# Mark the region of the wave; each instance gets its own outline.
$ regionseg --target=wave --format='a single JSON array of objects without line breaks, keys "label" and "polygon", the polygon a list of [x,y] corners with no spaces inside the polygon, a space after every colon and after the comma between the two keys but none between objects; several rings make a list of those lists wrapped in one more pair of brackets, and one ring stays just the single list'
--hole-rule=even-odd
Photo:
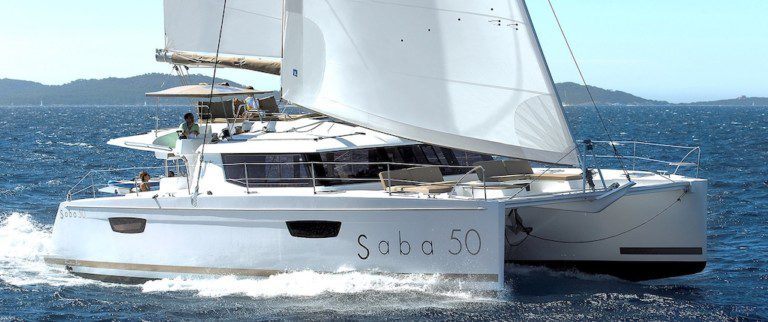
[{"label": "wave", "polygon": [[373,292],[386,293],[404,293],[409,292],[424,293],[469,299],[474,297],[469,291],[451,290],[440,283],[438,275],[421,275],[417,274],[401,275],[384,275],[356,272],[322,273],[311,271],[301,271],[280,274],[260,279],[249,278],[245,279],[229,276],[210,279],[185,279],[181,278],[150,281],[142,285],[142,291],[146,293],[180,291],[191,291],[203,297],[244,296],[261,298],[282,297],[308,297],[326,294],[352,294]]},{"label": "wave", "polygon": [[585,273],[574,269],[564,270],[555,270],[542,266],[532,266],[512,264],[505,264],[505,273],[508,279],[513,278],[517,278],[527,276],[542,276],[556,279],[561,278],[575,280],[615,282],[623,283],[625,281],[613,276],[607,275]]},{"label": "wave", "polygon": [[57,142],[60,144],[67,146],[90,148],[91,148],[95,147],[93,145],[81,142],[74,143],[62,142]]},{"label": "wave", "polygon": [[51,267],[44,263],[43,257],[49,250],[51,239],[51,227],[35,222],[29,214],[13,212],[0,215],[0,280],[10,285],[21,286],[44,284],[56,286],[67,286],[91,284],[96,282],[74,276],[61,269]]}]

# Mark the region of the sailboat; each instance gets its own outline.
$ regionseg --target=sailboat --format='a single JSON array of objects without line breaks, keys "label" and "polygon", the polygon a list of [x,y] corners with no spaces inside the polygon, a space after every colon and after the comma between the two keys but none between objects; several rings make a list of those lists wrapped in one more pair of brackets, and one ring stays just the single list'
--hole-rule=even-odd
[{"label": "sailboat", "polygon": [[[488,289],[503,288],[505,269],[512,265],[542,265],[641,280],[692,274],[701,271],[706,263],[706,180],[682,175],[683,169],[698,169],[697,148],[629,142],[574,140],[524,0],[308,1],[210,1],[164,0],[166,47],[157,54],[158,59],[178,66],[243,68],[281,76],[280,106],[295,105],[316,112],[303,116],[263,110],[242,113],[234,98],[269,94],[222,84],[190,85],[153,93],[149,96],[198,98],[199,136],[184,138],[174,129],[157,129],[148,133],[110,140],[109,144],[152,153],[164,163],[158,191],[134,190],[122,196],[99,195],[94,171],[79,181],[60,205],[53,229],[53,247],[45,262],[88,278],[124,282],[177,277],[192,278],[224,275],[267,276],[301,270],[322,272],[359,271],[377,274],[432,274],[449,283]],[[625,169],[600,169],[596,145],[609,149],[653,147],[684,150],[685,156],[672,162],[636,154],[615,156]],[[658,162],[671,171],[635,169],[645,161]],[[222,115],[213,116],[213,105],[221,107]],[[258,97],[264,109],[270,97]],[[222,20],[212,18],[212,13],[221,13]]]}]

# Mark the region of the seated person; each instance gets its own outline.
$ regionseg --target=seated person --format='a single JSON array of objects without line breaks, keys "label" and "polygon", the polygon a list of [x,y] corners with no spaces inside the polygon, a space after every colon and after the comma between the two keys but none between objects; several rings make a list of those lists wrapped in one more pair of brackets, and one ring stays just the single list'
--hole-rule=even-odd
[{"label": "seated person", "polygon": [[259,101],[252,96],[248,96],[245,100],[245,107],[247,111],[254,111],[258,110],[259,106]]},{"label": "seated person", "polygon": [[179,127],[177,131],[179,134],[179,138],[182,139],[193,138],[197,137],[200,133],[199,125],[195,123],[193,113],[186,113],[184,116],[184,121]]},{"label": "seated person", "polygon": [[139,178],[141,182],[139,185],[139,191],[143,192],[150,191],[150,187],[149,183],[150,179],[150,175],[145,171],[143,171],[139,173]]},{"label": "seated person", "polygon": [[[258,111],[259,107],[259,100],[254,97],[252,96],[254,95],[249,95],[249,96],[245,98],[245,110],[253,112]],[[253,86],[249,86],[245,88],[248,89],[253,90]]]}]

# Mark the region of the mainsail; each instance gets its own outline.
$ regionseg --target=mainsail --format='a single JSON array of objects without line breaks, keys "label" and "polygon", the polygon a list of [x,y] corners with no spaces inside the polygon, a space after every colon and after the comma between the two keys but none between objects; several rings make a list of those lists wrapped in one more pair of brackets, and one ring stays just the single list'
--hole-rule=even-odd
[{"label": "mainsail", "polygon": [[331,0],[322,1],[286,0],[285,29],[282,86],[285,99],[327,115],[368,128],[422,142],[503,156],[560,164],[578,165],[577,153],[528,13],[523,0],[388,0],[366,1]]},{"label": "mainsail", "polygon": [[158,60],[167,61],[182,64],[191,64],[208,65],[214,63],[219,39],[219,31],[222,31],[219,53],[228,58],[220,57],[220,61],[224,66],[258,70],[266,68],[269,73],[273,65],[279,67],[279,60],[257,59],[250,57],[280,58],[282,54],[282,0],[227,0],[223,27],[221,29],[221,14],[224,8],[224,0],[164,0],[165,52],[158,55]]}]

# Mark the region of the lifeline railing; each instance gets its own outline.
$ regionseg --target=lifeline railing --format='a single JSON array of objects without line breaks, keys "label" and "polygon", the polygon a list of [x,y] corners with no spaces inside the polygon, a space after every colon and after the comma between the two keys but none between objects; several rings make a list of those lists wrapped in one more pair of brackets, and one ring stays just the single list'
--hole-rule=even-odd
[{"label": "lifeline railing", "polygon": [[[180,177],[184,177],[183,173],[186,172],[186,167],[179,164],[173,167],[165,166],[143,167],[131,167],[114,169],[90,170],[73,186],[67,191],[66,197],[69,202],[76,195],[88,193],[94,198],[98,197],[101,188],[111,186],[107,180],[115,178],[107,178],[104,174],[120,174],[125,173],[126,175],[131,171],[135,174],[136,171],[147,171],[151,177],[160,177],[167,174],[169,170],[172,171]],[[134,187],[139,188],[141,182],[137,176],[131,175],[130,179],[133,183]],[[97,183],[98,179],[103,183]],[[138,192],[138,189],[135,191],[130,192]]]},{"label": "lifeline railing", "polygon": [[[307,162],[255,163],[234,163],[222,165],[225,170],[232,167],[242,167],[243,176],[238,178],[226,178],[226,181],[235,183],[244,187],[249,195],[253,189],[260,188],[281,186],[298,187],[312,187],[314,193],[323,192],[318,188],[327,186],[317,183],[330,182],[350,184],[369,183],[381,183],[382,179],[378,177],[347,177],[327,175],[318,176],[316,170],[318,166],[333,166],[336,174],[340,169],[335,168],[360,166],[377,167],[374,172],[385,172],[387,176],[386,180],[387,186],[384,190],[392,194],[393,183],[400,185],[410,184],[414,185],[435,184],[449,186],[454,190],[457,186],[469,185],[475,188],[483,187],[483,198],[487,199],[485,172],[481,166],[463,166],[381,162],[323,162],[305,161]],[[139,171],[158,172],[167,173],[168,167],[133,167],[116,169],[90,170],[67,192],[67,200],[72,200],[74,196],[87,193],[95,198],[99,196],[99,189],[109,186],[109,183],[97,183],[98,178],[105,181],[109,178],[99,177],[109,173],[127,173]],[[394,178],[390,178],[391,171],[415,167],[446,169],[460,169],[461,171],[447,174],[449,175],[462,175],[458,181],[431,182]],[[254,166],[273,167],[279,167],[276,177],[249,177],[249,168]],[[290,177],[282,176],[282,167],[302,166],[309,176]],[[128,193],[139,193],[138,189],[140,182],[137,177],[131,177],[135,187]],[[481,181],[479,184],[475,182],[469,183],[463,181],[468,178]],[[187,188],[193,185],[187,175]],[[205,167],[212,163],[206,162]],[[474,188],[471,192],[474,198]],[[470,175],[475,173],[476,177]]]},{"label": "lifeline railing", "polygon": [[[334,172],[339,172],[335,167],[359,166],[378,167],[372,171],[387,173],[387,186],[384,190],[392,195],[392,182],[418,185],[425,184],[450,185],[455,192],[457,187],[464,186],[470,186],[471,197],[475,198],[475,190],[482,188],[483,198],[487,199],[488,188],[484,168],[479,166],[430,165],[426,164],[383,162],[333,162],[305,161],[304,162],[262,163],[242,163],[224,164],[223,167],[243,166],[243,178],[227,178],[226,180],[245,187],[246,193],[250,194],[252,189],[256,188],[273,187],[283,185],[297,187],[296,183],[306,182],[303,187],[312,187],[314,194],[318,193],[318,186],[327,187],[317,183],[336,181],[350,184],[382,182],[381,178],[376,177],[362,178],[358,177],[326,176],[317,176],[316,169],[320,166],[334,166]],[[696,166],[696,178],[698,173],[701,152],[699,147],[690,147],[631,141],[591,141],[597,145],[613,145],[619,147],[632,147],[632,153],[623,153],[623,159],[632,161],[632,170],[636,169],[638,161],[660,164],[670,167],[674,167],[672,174],[677,174],[681,167],[688,166]],[[72,200],[73,196],[89,192],[92,197],[97,197],[100,188],[107,187],[109,183],[97,183],[97,177],[107,173],[129,173],[126,171],[154,171],[156,178],[158,172],[164,174],[170,169],[167,165],[156,167],[133,167],[117,169],[91,170],[76,183],[67,193],[67,200]],[[462,169],[460,173],[455,172],[450,175],[461,175],[458,181],[447,183],[422,182],[404,179],[394,179],[390,177],[391,171],[414,167],[431,167],[441,169]],[[278,170],[278,177],[249,177],[248,166],[276,166],[280,167],[289,166],[305,166],[307,177],[289,177],[281,176]],[[678,162],[661,160],[664,157],[640,155],[637,154],[639,148],[646,147],[679,149],[684,152],[684,156]],[[615,159],[615,155],[599,155],[593,150],[591,156],[597,159]],[[563,191],[559,193],[586,191],[586,187],[583,182],[582,188],[571,191]],[[185,176],[187,180],[187,188],[194,186],[189,176]],[[131,176],[136,188],[140,182],[136,177]],[[695,154],[696,162],[685,162]],[[180,175],[184,167],[176,166],[176,170]],[[475,180],[468,182],[463,181],[469,177]],[[603,181],[603,189],[610,189]],[[100,178],[104,181],[115,178]],[[583,161],[586,162],[586,154],[584,154]],[[594,165],[596,169],[600,169],[599,165]],[[207,162],[203,167],[211,163]],[[129,190],[133,193],[138,191]],[[598,177],[603,178],[602,174]]]},{"label": "lifeline railing", "polygon": [[[422,185],[426,184],[451,185],[454,191],[457,186],[466,185],[463,181],[470,175],[474,173],[481,182],[484,192],[484,198],[487,199],[485,174],[482,166],[463,166],[386,162],[327,162],[309,161],[305,162],[263,163],[241,163],[223,164],[224,168],[238,166],[243,166],[244,178],[228,178],[227,181],[238,183],[246,187],[246,192],[250,193],[252,181],[256,181],[253,188],[284,184],[296,186],[292,182],[308,182],[313,189],[313,193],[318,194],[318,186],[326,187],[317,183],[324,182],[340,181],[351,184],[362,183],[381,183],[383,179],[386,183],[385,191],[392,195],[393,181],[400,185],[405,184]],[[458,181],[429,182],[396,178],[391,178],[391,171],[405,169],[408,168],[428,168],[469,170],[462,173],[456,173],[447,175],[462,175]],[[386,179],[375,177],[348,177],[318,176],[316,172],[317,166],[334,166],[333,172],[339,171],[334,167],[361,166],[379,166],[374,172],[386,173]],[[307,166],[309,177],[248,177],[248,166],[282,166]],[[257,181],[274,181],[272,182],[261,182]],[[279,181],[291,181],[289,183]]]},{"label": "lifeline railing", "polygon": [[[659,174],[677,174],[683,168],[692,166],[695,170],[695,177],[698,179],[701,159],[701,151],[700,147],[683,146],[635,141],[591,141],[596,145],[606,146],[608,149],[612,145],[616,147],[620,151],[622,159],[631,161],[631,164],[625,164],[625,166],[630,167],[632,171],[636,170],[638,163],[649,163],[663,166],[665,169],[656,169]],[[615,155],[605,155],[595,155],[596,158],[603,159],[616,159]],[[672,156],[667,152],[671,150],[679,152],[676,158]]]}]

